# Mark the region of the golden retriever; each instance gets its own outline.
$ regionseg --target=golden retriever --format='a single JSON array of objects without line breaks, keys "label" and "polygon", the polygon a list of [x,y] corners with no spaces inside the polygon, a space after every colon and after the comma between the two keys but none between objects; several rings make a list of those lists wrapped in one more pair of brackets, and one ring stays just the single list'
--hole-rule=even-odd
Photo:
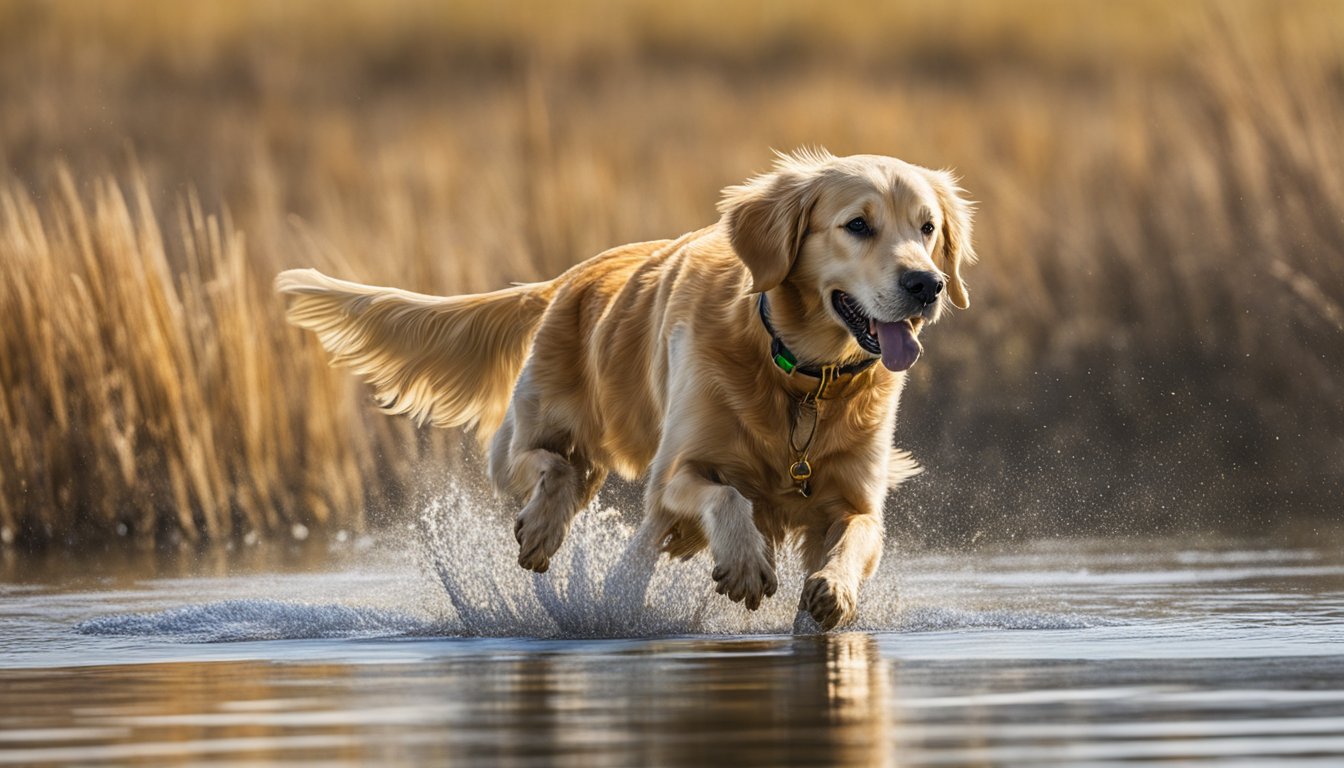
[{"label": "golden retriever", "polygon": [[291,298],[288,320],[315,333],[334,359],[370,381],[383,408],[442,426],[472,427],[489,449],[489,473],[495,486],[521,500],[515,530],[522,567],[544,573],[575,516],[593,497],[611,469],[630,479],[647,475],[644,528],[667,554],[685,558],[708,546],[718,591],[754,610],[776,591],[774,548],[796,541],[808,572],[798,607],[826,630],[854,619],[860,583],[874,572],[883,548],[883,498],[908,464],[891,440],[905,372],[920,356],[919,332],[948,305],[969,306],[961,270],[973,259],[970,206],[952,175],[881,156],[836,157],[820,150],[781,155],[771,171],[724,191],[719,222],[677,238],[616,247],[579,264],[553,280],[483,294],[442,298],[336,280],[310,269],[279,274],[275,288]]}]

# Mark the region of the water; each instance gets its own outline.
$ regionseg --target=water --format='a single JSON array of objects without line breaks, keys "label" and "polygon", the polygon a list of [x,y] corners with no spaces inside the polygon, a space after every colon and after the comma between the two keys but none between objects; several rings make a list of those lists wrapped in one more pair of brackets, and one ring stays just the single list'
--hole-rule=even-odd
[{"label": "water", "polygon": [[549,574],[535,578],[513,565],[508,520],[458,500],[433,504],[411,531],[323,546],[259,548],[195,557],[50,558],[0,561],[0,764],[534,764],[931,764],[1104,765],[1157,760],[1180,765],[1344,764],[1344,558],[1335,546],[1279,548],[1222,542],[1193,547],[1140,541],[1044,542],[959,553],[891,552],[865,593],[857,629],[823,636],[790,634],[801,575],[795,562],[783,562],[780,593],[754,615],[712,593],[704,559],[659,568],[639,609],[626,582],[607,583],[630,530],[614,512],[586,512]]}]

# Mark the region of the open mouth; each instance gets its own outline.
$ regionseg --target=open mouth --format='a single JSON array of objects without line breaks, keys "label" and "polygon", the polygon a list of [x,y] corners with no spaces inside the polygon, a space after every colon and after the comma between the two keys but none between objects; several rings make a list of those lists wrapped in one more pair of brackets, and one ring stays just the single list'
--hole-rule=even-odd
[{"label": "open mouth", "polygon": [[831,298],[833,307],[861,348],[872,355],[881,355],[884,366],[893,371],[907,370],[918,358],[923,349],[914,335],[923,319],[916,317],[892,322],[878,321],[865,313],[854,298],[842,291],[835,290]]},{"label": "open mouth", "polygon": [[862,311],[857,302],[848,294],[838,290],[832,293],[832,303],[833,307],[861,348],[874,355],[881,355],[880,342],[876,335],[876,322]]}]

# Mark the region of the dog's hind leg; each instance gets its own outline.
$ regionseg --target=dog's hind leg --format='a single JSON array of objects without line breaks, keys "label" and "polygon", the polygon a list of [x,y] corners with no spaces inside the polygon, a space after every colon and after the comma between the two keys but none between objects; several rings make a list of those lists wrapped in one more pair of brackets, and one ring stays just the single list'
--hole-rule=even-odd
[{"label": "dog's hind leg", "polygon": [[547,449],[532,449],[510,460],[511,472],[515,477],[532,478],[529,499],[515,521],[515,535],[520,547],[518,563],[525,568],[542,574],[548,570],[550,557],[558,550],[577,512],[590,502],[606,478],[607,469],[575,457],[567,458]]},{"label": "dog's hind leg", "polygon": [[588,459],[585,453],[574,445],[569,424],[556,423],[556,415],[566,410],[553,407],[543,411],[529,365],[523,372],[502,426],[493,439],[490,454],[490,476],[497,489],[526,500],[516,519],[515,536],[520,546],[518,561],[522,567],[540,573],[548,570],[551,558],[561,545],[575,515],[591,499],[606,477],[606,469]]},{"label": "dog's hind leg", "polygon": [[544,449],[532,449],[515,456],[510,462],[514,478],[531,478],[531,491],[527,502],[517,517],[514,530],[520,548],[518,562],[524,568],[541,573],[548,570],[551,556],[558,550],[580,505],[581,475],[563,455]]}]

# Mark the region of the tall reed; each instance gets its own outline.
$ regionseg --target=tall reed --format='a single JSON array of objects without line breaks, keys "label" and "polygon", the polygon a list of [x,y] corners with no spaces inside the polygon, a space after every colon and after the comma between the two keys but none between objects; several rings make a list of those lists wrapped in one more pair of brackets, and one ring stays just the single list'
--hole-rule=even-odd
[{"label": "tall reed", "polygon": [[860,3],[662,3],[534,5],[479,2],[213,3],[63,4],[0,0],[0,539],[26,542],[229,537],[366,525],[368,515],[399,519],[407,498],[472,465],[455,436],[423,431],[373,412],[366,390],[327,364],[312,340],[286,326],[268,284],[279,269],[311,265],[350,279],[442,293],[478,291],[553,274],[611,244],[676,235],[712,221],[717,190],[765,167],[769,149],[820,143],[839,153],[878,152],[957,169],[980,204],[971,308],[928,330],[928,353],[911,375],[897,435],[930,469],[892,502],[893,529],[930,537],[1219,528],[1250,530],[1329,519],[1344,488],[1344,175],[1344,11],[1335,3],[1168,3],[968,2],[909,7]]}]

